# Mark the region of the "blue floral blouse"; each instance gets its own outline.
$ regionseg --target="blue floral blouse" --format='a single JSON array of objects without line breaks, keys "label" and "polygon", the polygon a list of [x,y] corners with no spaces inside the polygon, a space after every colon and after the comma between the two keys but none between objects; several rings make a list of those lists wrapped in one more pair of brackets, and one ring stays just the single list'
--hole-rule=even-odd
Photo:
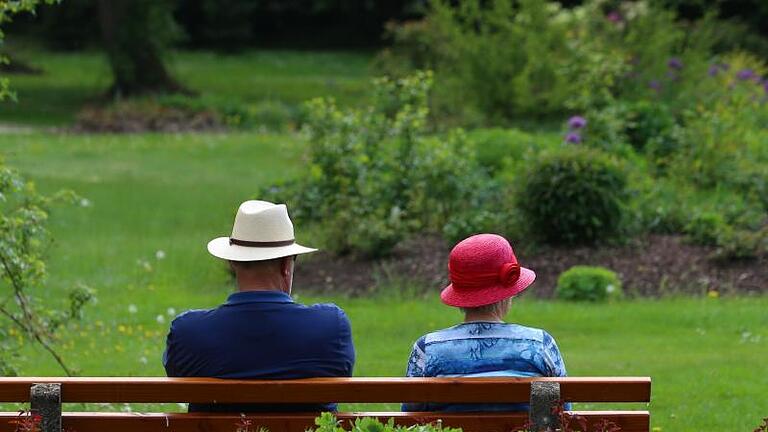
[{"label": "blue floral blouse", "polygon": [[[490,322],[470,322],[433,332],[419,338],[414,345],[409,359],[406,377],[490,377],[496,376],[531,377],[545,376],[552,377],[563,377],[567,375],[562,357],[554,339],[544,330],[513,324]],[[528,404],[460,404],[412,403],[401,406],[404,411],[528,411]]]}]

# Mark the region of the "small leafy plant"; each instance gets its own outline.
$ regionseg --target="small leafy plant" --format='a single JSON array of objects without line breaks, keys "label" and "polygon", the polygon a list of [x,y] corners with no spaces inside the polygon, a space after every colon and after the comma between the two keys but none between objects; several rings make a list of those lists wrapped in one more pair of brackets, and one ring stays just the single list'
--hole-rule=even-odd
[{"label": "small leafy plant", "polygon": [[38,414],[34,413],[30,411],[23,411],[22,409],[16,419],[10,421],[9,423],[14,424],[14,432],[39,432],[42,421],[42,417]]},{"label": "small leafy plant", "polygon": [[604,267],[580,266],[574,266],[559,276],[556,289],[556,293],[557,297],[564,300],[579,301],[589,301],[596,302],[619,298],[622,296],[622,287],[620,279],[616,273]]},{"label": "small leafy plant", "polygon": [[561,400],[557,405],[552,408],[552,412],[558,419],[561,427],[556,429],[551,428],[537,429],[528,421],[522,429],[514,432],[621,432],[621,428],[616,424],[610,420],[604,419],[597,423],[590,430],[586,417],[571,413],[564,409],[564,403],[566,402]]},{"label": "small leafy plant", "polygon": [[385,424],[376,419],[367,417],[357,419],[353,422],[350,422],[349,428],[345,428],[339,420],[331,413],[325,412],[315,419],[315,423],[317,427],[313,432],[411,432],[461,432],[461,429],[457,428],[443,427],[439,421],[434,423],[418,425],[408,426],[395,425],[394,419],[390,418]]}]

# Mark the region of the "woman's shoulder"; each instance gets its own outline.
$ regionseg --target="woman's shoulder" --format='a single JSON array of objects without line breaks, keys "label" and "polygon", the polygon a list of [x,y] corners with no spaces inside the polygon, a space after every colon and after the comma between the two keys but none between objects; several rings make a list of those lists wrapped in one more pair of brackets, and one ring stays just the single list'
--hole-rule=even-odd
[{"label": "woman's shoulder", "polygon": [[435,343],[464,339],[480,339],[485,338],[508,339],[514,339],[534,341],[544,343],[551,337],[547,332],[542,329],[511,323],[481,322],[469,322],[459,324],[454,326],[431,332],[421,337],[417,342],[423,346]]}]

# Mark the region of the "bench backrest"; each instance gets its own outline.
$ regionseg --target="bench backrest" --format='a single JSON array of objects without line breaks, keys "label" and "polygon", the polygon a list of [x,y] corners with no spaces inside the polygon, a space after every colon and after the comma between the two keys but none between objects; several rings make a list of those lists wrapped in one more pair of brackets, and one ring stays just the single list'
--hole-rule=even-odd
[{"label": "bench backrest", "polygon": [[[46,401],[37,402],[30,396],[32,387],[38,384],[57,384],[61,386],[37,386],[60,389],[60,402],[155,403],[173,402],[218,403],[320,403],[331,402],[354,403],[448,402],[477,403],[532,403],[531,416],[551,414],[552,392],[540,396],[538,388],[557,389],[556,399],[568,402],[649,402],[651,382],[649,377],[595,378],[574,377],[570,378],[318,378],[295,380],[227,380],[203,378],[0,378],[0,402],[32,402],[32,409],[51,403],[49,394]],[[234,432],[240,414],[152,413],[139,415],[131,413],[63,413],[63,427],[77,432],[102,431],[221,431]],[[367,412],[363,413],[339,413],[338,418],[344,420],[367,416],[385,419],[392,417],[398,424],[410,424],[440,420],[445,425],[461,427],[466,431],[512,431],[521,429],[529,419],[529,413],[424,413]],[[593,425],[605,419],[617,424],[623,432],[648,431],[650,427],[648,411],[574,411]],[[247,415],[254,425],[267,427],[271,432],[294,430],[301,431],[312,426],[317,413],[298,413],[260,414]],[[9,423],[17,413],[2,413],[0,417],[0,431],[13,430]]]}]

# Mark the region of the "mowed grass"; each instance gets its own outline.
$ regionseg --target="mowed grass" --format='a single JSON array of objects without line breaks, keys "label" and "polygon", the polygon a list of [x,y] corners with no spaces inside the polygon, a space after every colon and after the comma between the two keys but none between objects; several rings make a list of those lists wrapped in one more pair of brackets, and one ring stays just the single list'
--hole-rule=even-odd
[{"label": "mowed grass", "polygon": [[[222,302],[233,288],[222,263],[207,255],[205,244],[212,237],[228,234],[236,206],[272,180],[303,175],[302,144],[295,135],[260,135],[256,134],[85,136],[42,134],[0,136],[0,153],[46,192],[70,187],[87,199],[84,207],[56,207],[50,221],[56,244],[51,251],[49,284],[38,294],[47,301],[60,302],[67,288],[81,282],[98,290],[98,303],[87,307],[85,320],[64,332],[60,346],[67,360],[85,375],[126,376],[163,375],[161,356],[168,324],[173,315],[187,308],[211,307]],[[545,328],[557,338],[571,376],[652,376],[654,401],[650,404],[653,425],[669,431],[752,430],[768,412],[768,313],[768,298],[668,299],[598,305],[570,304],[523,299],[514,305],[508,321]],[[436,297],[416,299],[398,295],[396,290],[373,299],[309,298],[301,280],[296,280],[295,293],[302,302],[333,301],[345,308],[351,318],[358,357],[355,374],[359,376],[402,376],[412,343],[420,334],[457,323],[459,313],[438,303]],[[58,375],[62,373],[45,353],[32,347],[21,353],[22,372],[27,375]],[[306,227],[298,227],[298,240],[306,240],[311,233]]]},{"label": "mowed grass", "polygon": [[[354,105],[362,102],[370,77],[369,64],[374,53],[333,51],[324,52],[280,51],[254,51],[228,55],[209,52],[182,52],[170,52],[166,58],[168,68],[180,82],[206,99],[221,103],[247,103],[270,100],[296,106],[313,97],[332,96],[344,105]],[[71,53],[45,51],[24,43],[10,42],[10,51],[15,57],[43,70],[42,75],[10,75],[11,85],[18,96],[18,102],[0,102],[0,123],[41,126],[65,126],[72,123],[82,107],[100,100],[111,83],[111,73],[104,55],[98,51]]]}]

